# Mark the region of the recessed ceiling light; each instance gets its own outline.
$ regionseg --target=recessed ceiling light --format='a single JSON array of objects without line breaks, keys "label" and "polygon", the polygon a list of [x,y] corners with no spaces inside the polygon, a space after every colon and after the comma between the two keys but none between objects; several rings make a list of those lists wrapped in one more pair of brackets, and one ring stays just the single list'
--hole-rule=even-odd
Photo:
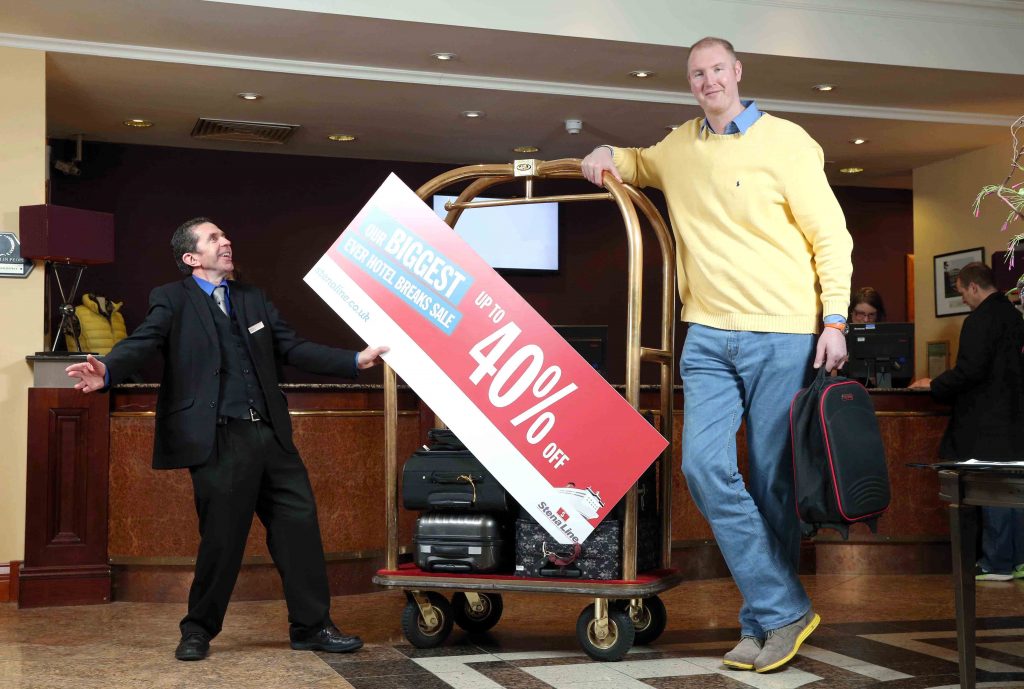
[{"label": "recessed ceiling light", "polygon": [[842,174],[856,174],[860,173],[864,171],[864,169],[859,167],[846,167],[839,170]]},{"label": "recessed ceiling light", "polygon": [[476,110],[468,110],[462,112],[461,115],[466,118],[474,119],[476,118],[480,118],[484,116],[484,112]]},{"label": "recessed ceiling light", "polygon": [[835,89],[835,85],[826,83],[821,84],[813,85],[812,89],[821,92],[827,92],[831,91]]},{"label": "recessed ceiling light", "polygon": [[539,151],[539,148],[535,146],[528,146],[515,146],[512,150],[517,153],[535,153]]},{"label": "recessed ceiling light", "polygon": [[640,79],[648,78],[653,76],[656,74],[652,71],[646,70],[638,70],[630,72],[630,76]]},{"label": "recessed ceiling light", "polygon": [[678,124],[673,124],[665,127],[665,129],[669,131],[673,131],[679,128],[681,126]]},{"label": "recessed ceiling light", "polygon": [[348,142],[355,141],[357,137],[353,135],[343,134],[332,134],[327,137],[329,140],[337,142]]},{"label": "recessed ceiling light", "polygon": [[141,119],[129,119],[122,122],[126,126],[136,128],[147,128],[153,126],[153,122],[147,120]]},{"label": "recessed ceiling light", "polygon": [[451,61],[457,59],[457,54],[449,52],[437,52],[430,55],[435,59],[441,61]]},{"label": "recessed ceiling light", "polygon": [[850,140],[849,141],[849,142],[855,145],[860,145],[864,144],[868,142],[868,140],[861,138],[855,138]]},{"label": "recessed ceiling light", "polygon": [[263,97],[261,94],[254,92],[242,92],[235,94],[238,98],[249,101],[253,101],[261,99]]}]

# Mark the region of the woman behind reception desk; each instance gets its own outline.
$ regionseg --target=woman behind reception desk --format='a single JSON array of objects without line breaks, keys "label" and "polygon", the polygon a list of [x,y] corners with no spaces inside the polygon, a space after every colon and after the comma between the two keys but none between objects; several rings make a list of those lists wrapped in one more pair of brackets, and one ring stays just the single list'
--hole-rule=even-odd
[{"label": "woman behind reception desk", "polygon": [[848,322],[852,324],[858,324],[882,322],[886,321],[886,314],[882,298],[879,292],[871,287],[863,287],[853,292],[848,318]]},{"label": "woman behind reception desk", "polygon": [[847,336],[848,360],[843,375],[858,380],[870,388],[904,388],[908,386],[913,375],[914,365],[914,325],[910,323],[852,323]]},{"label": "woman behind reception desk", "polygon": [[870,388],[882,388],[905,387],[909,384],[913,373],[914,326],[910,323],[886,323],[886,314],[882,297],[874,288],[864,287],[855,291],[851,299],[847,345],[849,360],[842,371],[843,375],[857,380]]}]

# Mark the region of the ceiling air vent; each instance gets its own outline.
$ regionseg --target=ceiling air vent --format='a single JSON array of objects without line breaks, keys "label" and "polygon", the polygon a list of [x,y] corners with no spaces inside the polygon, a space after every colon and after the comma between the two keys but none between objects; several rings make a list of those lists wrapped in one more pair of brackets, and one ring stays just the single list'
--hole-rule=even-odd
[{"label": "ceiling air vent", "polygon": [[199,118],[196,123],[191,133],[192,138],[228,141],[276,144],[284,144],[300,125],[273,123],[239,121],[210,118]]}]

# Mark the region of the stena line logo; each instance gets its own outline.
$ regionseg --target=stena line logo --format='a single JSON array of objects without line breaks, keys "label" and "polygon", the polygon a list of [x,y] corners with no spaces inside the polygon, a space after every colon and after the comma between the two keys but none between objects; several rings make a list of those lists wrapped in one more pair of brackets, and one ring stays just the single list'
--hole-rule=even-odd
[{"label": "stena line logo", "polygon": [[556,508],[557,511],[552,511],[545,501],[541,501],[537,506],[540,511],[574,543],[579,543],[580,539],[565,522],[568,518],[567,512],[562,508]]}]

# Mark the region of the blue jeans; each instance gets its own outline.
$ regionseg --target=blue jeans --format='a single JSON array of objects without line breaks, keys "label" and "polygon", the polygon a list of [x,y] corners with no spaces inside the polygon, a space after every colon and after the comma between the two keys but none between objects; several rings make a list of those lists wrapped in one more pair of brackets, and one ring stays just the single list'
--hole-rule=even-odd
[{"label": "blue jeans", "polygon": [[[790,401],[808,379],[815,350],[815,336],[718,330],[700,325],[689,325],[679,368],[684,385],[684,411],[682,468],[695,503],[709,523],[724,558],[744,599],[739,618],[742,634],[763,638],[767,632],[798,620],[810,609],[810,601],[798,578],[800,531],[794,499],[790,435],[788,419]],[[745,419],[749,467],[747,485],[737,468],[736,433]]]},{"label": "blue jeans", "polygon": [[983,569],[988,572],[1004,574],[1012,573],[1013,568],[1019,564],[1024,564],[1024,510],[1004,507],[981,507],[982,535],[982,556],[979,561]]}]

